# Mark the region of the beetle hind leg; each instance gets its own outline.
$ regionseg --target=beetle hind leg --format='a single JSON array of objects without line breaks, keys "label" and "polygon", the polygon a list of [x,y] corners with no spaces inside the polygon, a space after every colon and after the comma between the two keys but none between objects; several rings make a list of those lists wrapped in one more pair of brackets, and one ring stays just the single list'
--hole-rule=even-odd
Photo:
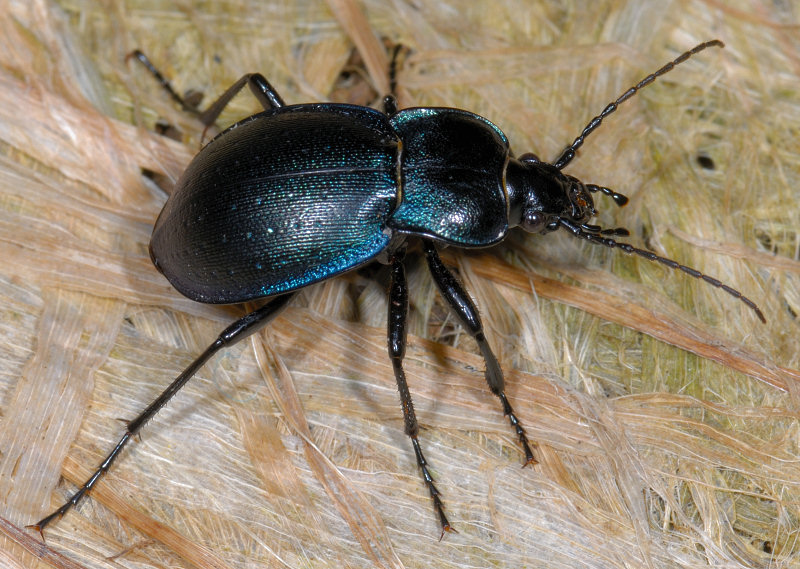
[{"label": "beetle hind leg", "polygon": [[275,109],[285,106],[285,102],[264,76],[259,73],[250,73],[243,76],[232,85],[213,103],[204,111],[199,116],[200,120],[207,126],[213,125],[224,109],[232,99],[245,85],[249,86],[252,93],[262,106],[267,110]]},{"label": "beetle hind leg", "polygon": [[441,261],[433,243],[428,240],[423,240],[423,245],[430,270],[439,291],[455,313],[462,325],[476,341],[478,345],[486,365],[485,377],[490,389],[501,401],[504,415],[508,417],[510,423],[517,435],[525,455],[525,461],[524,466],[536,463],[526,432],[508,400],[504,390],[504,376],[501,368],[485,337],[478,311],[474,304],[457,279]]},{"label": "beetle hind leg", "polygon": [[403,358],[405,354],[408,306],[408,292],[403,261],[403,250],[391,256],[391,285],[389,297],[388,332],[388,349],[400,395],[404,419],[405,433],[411,438],[417,462],[424,481],[429,491],[442,531],[440,538],[447,532],[455,532],[445,514],[441,495],[428,468],[428,464],[422,452],[418,438],[419,427],[417,422],[410,392],[402,365]]},{"label": "beetle hind leg", "polygon": [[291,292],[274,298],[261,307],[245,315],[226,328],[211,345],[186,368],[144,411],[127,424],[126,431],[114,448],[97,468],[89,479],[58,509],[35,524],[25,526],[39,532],[44,540],[43,531],[49,524],[58,519],[75,506],[90,492],[95,485],[109,470],[117,458],[133,437],[137,435],[145,424],[163,408],[213,355],[222,349],[230,346],[263,328],[281,312],[295,294]]},{"label": "beetle hind leg", "polygon": [[174,90],[170,83],[143,52],[137,49],[126,56],[126,61],[132,58],[137,60],[144,65],[168,93],[172,99],[178,103],[184,110],[197,116],[202,123],[208,127],[214,124],[230,101],[245,85],[249,86],[253,94],[266,111],[285,106],[285,102],[261,73],[250,73],[243,76],[232,85],[213,103],[205,111],[199,112],[195,106],[189,103]]}]

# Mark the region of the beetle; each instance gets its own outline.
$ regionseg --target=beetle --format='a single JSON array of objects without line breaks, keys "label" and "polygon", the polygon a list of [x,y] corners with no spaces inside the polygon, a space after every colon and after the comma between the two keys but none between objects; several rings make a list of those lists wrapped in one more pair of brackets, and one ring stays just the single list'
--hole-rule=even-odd
[{"label": "beetle", "polygon": [[[209,142],[189,164],[158,217],[151,237],[150,254],[154,265],[180,293],[197,302],[231,304],[270,297],[266,303],[233,323],[136,418],[128,423],[126,432],[94,473],[64,505],[31,527],[40,531],[79,502],[110,467],[130,440],[215,353],[261,329],[285,307],[298,290],[377,260],[391,267],[388,318],[388,349],[401,400],[405,428],[443,533],[453,530],[419,442],[419,429],[403,368],[408,306],[408,293],[403,261],[408,239],[420,239],[435,284],[467,332],[474,338],[485,362],[485,378],[492,393],[498,397],[525,455],[524,466],[536,462],[528,437],[505,394],[503,372],[485,337],[478,310],[458,280],[439,259],[437,244],[465,248],[486,248],[502,242],[513,227],[544,234],[563,228],[576,237],[665,264],[720,288],[745,303],[765,323],[765,317],[755,303],[724,283],[670,259],[613,239],[630,234],[625,228],[605,229],[587,222],[596,214],[592,193],[603,193],[623,207],[628,198],[606,187],[585,183],[563,172],[585,140],[618,106],[663,74],[705,48],[725,46],[719,39],[698,44],[624,92],[595,117],[552,164],[528,153],[515,157],[504,133],[485,117],[456,108],[397,108],[395,97],[386,96],[382,112],[368,107],[331,103],[287,104],[261,74],[245,74],[200,116],[206,125],[212,125],[231,98],[247,84],[265,109],[224,130]],[[188,107],[140,51],[131,54],[145,64],[183,107]]]}]

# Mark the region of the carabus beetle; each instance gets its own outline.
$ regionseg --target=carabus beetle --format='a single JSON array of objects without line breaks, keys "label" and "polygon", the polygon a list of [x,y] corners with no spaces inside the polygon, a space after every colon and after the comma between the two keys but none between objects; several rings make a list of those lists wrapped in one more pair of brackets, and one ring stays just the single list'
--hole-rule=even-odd
[{"label": "carabus beetle", "polygon": [[[626,91],[592,120],[551,165],[528,153],[515,158],[504,133],[486,118],[455,108],[411,108],[398,110],[393,96],[385,97],[383,113],[368,107],[328,103],[287,105],[261,74],[245,75],[201,116],[207,125],[213,124],[232,97],[247,84],[266,110],[230,126],[205,146],[188,166],[156,221],[149,250],[154,264],[177,290],[191,299],[207,303],[241,303],[265,297],[275,297],[231,325],[149,406],[129,424],[123,437],[91,477],[62,507],[32,527],[40,530],[77,503],[105,473],[132,437],[165,405],[213,354],[262,328],[284,307],[299,289],[377,260],[391,266],[388,324],[388,348],[401,399],[406,429],[444,534],[452,529],[421,449],[418,426],[403,369],[408,297],[403,261],[407,239],[420,239],[433,279],[465,329],[475,338],[486,365],[485,378],[519,438],[527,465],[536,462],[525,431],[505,395],[503,373],[485,337],[477,309],[456,278],[441,262],[435,244],[466,248],[490,247],[499,243],[517,226],[531,233],[548,233],[563,227],[576,237],[657,261],[701,279],[742,300],[765,322],[759,307],[731,287],[677,262],[614,240],[608,235],[627,235],[625,228],[605,229],[587,223],[596,212],[591,193],[602,192],[622,207],[628,198],[608,188],[583,182],[563,172],[589,134],[634,93],[698,52],[723,43],[715,39],[694,47]],[[181,104],[187,106],[140,52],[134,52]]]}]

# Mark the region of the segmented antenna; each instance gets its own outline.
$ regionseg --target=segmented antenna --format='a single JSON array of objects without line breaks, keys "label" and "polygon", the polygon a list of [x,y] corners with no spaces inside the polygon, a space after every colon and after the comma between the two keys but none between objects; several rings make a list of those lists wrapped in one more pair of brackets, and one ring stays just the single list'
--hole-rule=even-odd
[{"label": "segmented antenna", "polygon": [[682,63],[694,55],[710,47],[724,47],[724,43],[719,40],[712,40],[700,44],[676,58],[642,80],[634,86],[625,91],[621,96],[611,103],[598,115],[589,122],[578,137],[567,147],[553,164],[559,170],[564,168],[575,156],[576,152],[582,145],[586,137],[599,127],[605,117],[616,111],[618,106],[631,97],[637,92],[671,70],[677,65]]},{"label": "segmented antenna", "polygon": [[618,207],[623,207],[628,203],[629,199],[628,197],[613,190],[609,188],[592,184],[585,184],[586,189],[591,192],[599,192],[603,194],[612,198]]},{"label": "segmented antenna", "polygon": [[735,289],[710,276],[706,275],[695,269],[679,263],[671,259],[660,256],[646,250],[635,247],[627,243],[619,242],[613,239],[601,236],[608,233],[598,226],[579,225],[567,219],[559,218],[560,225],[571,232],[575,236],[597,244],[603,245],[610,248],[617,248],[628,254],[635,254],[652,261],[661,263],[672,269],[679,270],[695,278],[702,280],[715,287],[719,288],[742,302],[755,312],[762,323],[766,323],[766,319],[758,306],[751,300]]}]

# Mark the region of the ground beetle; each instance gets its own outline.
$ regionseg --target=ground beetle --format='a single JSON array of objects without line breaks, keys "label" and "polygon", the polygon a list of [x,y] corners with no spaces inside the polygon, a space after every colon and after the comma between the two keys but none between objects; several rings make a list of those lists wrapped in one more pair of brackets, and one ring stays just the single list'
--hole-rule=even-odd
[{"label": "ground beetle", "polygon": [[[551,165],[528,153],[514,158],[505,135],[487,119],[467,111],[450,108],[411,108],[398,110],[394,96],[385,97],[383,113],[368,107],[328,103],[287,105],[261,74],[247,74],[232,86],[200,117],[208,125],[213,124],[232,97],[247,84],[266,110],[225,129],[200,151],[182,175],[156,222],[149,248],[153,262],[177,290],[191,299],[207,303],[241,303],[264,297],[275,297],[228,327],[145,411],[128,424],[124,436],[91,477],[63,506],[31,527],[39,530],[77,504],[105,473],[132,437],[166,404],[212,355],[264,327],[289,301],[297,290],[376,260],[391,265],[388,324],[388,347],[401,400],[406,429],[444,534],[452,529],[420,446],[417,421],[402,365],[405,350],[408,297],[403,261],[407,238],[420,238],[433,279],[460,322],[477,343],[486,364],[485,378],[518,436],[528,464],[536,462],[524,429],[505,396],[502,370],[486,340],[477,309],[454,275],[441,263],[435,243],[466,248],[488,247],[501,242],[515,225],[529,232],[547,233],[563,227],[578,238],[657,261],[701,279],[740,299],[765,321],[759,307],[730,286],[674,261],[611,239],[610,235],[629,235],[624,228],[606,229],[586,223],[596,212],[590,193],[601,191],[622,207],[628,198],[608,188],[583,182],[563,172],[588,135],[633,94],[697,52],[712,46],[724,47],[717,39],[694,47],[626,91],[592,120]],[[183,107],[187,106],[141,52],[134,52]]]}]

